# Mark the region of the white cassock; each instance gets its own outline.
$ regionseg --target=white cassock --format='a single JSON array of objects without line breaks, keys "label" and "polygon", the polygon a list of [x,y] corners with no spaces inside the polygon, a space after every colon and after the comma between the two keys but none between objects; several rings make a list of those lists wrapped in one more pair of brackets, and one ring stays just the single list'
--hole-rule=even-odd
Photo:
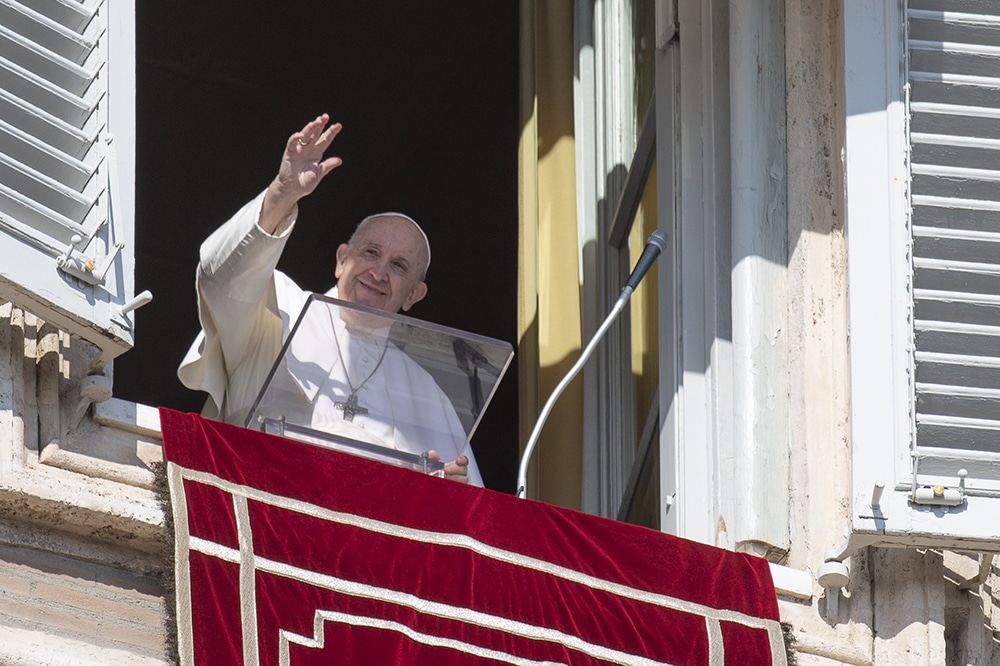
[{"label": "white cassock", "polygon": [[[275,268],[294,225],[294,216],[282,222],[272,236],[257,226],[263,193],[250,202],[202,244],[197,283],[202,330],[177,371],[184,386],[209,393],[202,415],[242,426],[309,294]],[[469,457],[469,483],[483,485],[471,448],[461,449],[467,436],[449,400],[426,371],[395,346],[385,344],[385,332],[367,336],[352,335],[336,316],[333,324],[339,335],[336,345],[329,338],[329,327],[318,323],[298,331],[286,356],[288,375],[271,380],[279,387],[294,388],[303,421],[321,430],[338,432],[355,439],[378,442],[413,454],[435,449],[444,461],[454,460],[460,452]],[[357,389],[358,404],[369,411],[348,422],[337,404],[346,402],[353,389]],[[405,387],[403,399],[393,387]],[[328,295],[336,297],[335,287]]]}]

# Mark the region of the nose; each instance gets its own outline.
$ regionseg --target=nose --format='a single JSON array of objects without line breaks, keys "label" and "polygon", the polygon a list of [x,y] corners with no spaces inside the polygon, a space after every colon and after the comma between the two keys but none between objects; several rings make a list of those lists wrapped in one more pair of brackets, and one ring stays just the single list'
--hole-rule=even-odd
[{"label": "nose", "polygon": [[373,278],[380,282],[387,280],[388,272],[388,262],[380,259],[370,263],[369,271]]}]

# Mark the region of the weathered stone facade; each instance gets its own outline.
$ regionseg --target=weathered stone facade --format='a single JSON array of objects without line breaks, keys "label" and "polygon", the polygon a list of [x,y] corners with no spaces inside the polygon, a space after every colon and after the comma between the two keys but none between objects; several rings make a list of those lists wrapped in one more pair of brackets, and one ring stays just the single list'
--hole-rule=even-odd
[{"label": "weathered stone facade", "polygon": [[102,373],[88,379],[94,356],[91,346],[63,334],[7,303],[0,305],[0,587],[0,664],[91,664],[96,665],[170,663],[166,627],[166,593],[172,575],[162,549],[167,542],[153,469],[162,458],[154,412],[112,399],[94,404],[90,398],[107,399],[107,379]]}]

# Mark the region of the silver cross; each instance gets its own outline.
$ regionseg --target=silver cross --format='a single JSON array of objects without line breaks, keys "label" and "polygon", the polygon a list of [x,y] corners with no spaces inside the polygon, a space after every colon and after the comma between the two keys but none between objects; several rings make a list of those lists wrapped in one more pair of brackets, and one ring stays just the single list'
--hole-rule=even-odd
[{"label": "silver cross", "polygon": [[366,415],[370,412],[367,408],[363,407],[358,404],[358,396],[353,392],[348,398],[346,402],[334,402],[335,409],[343,411],[343,419],[351,423],[355,415]]}]

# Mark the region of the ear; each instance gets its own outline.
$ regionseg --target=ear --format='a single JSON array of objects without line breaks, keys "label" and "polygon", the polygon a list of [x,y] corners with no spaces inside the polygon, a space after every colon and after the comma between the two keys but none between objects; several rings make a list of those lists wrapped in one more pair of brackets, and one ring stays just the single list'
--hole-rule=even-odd
[{"label": "ear", "polygon": [[426,296],[428,288],[425,282],[421,281],[412,289],[407,298],[402,305],[402,310],[407,311],[416,303],[423,299]]},{"label": "ear", "polygon": [[335,277],[339,280],[343,271],[343,265],[349,253],[349,248],[347,244],[341,244],[336,251],[336,256],[337,262],[335,270]]}]

